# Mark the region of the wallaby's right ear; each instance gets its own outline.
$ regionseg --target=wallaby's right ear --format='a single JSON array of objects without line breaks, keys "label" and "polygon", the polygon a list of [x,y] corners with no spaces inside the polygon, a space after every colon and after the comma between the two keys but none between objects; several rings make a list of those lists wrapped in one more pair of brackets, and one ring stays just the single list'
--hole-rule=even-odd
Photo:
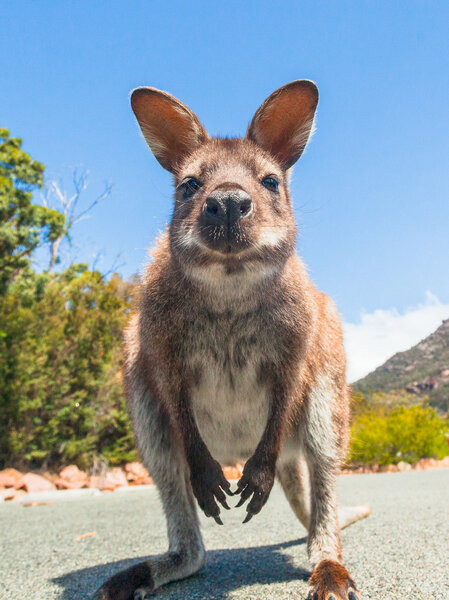
[{"label": "wallaby's right ear", "polygon": [[248,129],[247,137],[265,149],[280,162],[284,169],[289,169],[298,160],[305,148],[313,128],[314,115],[318,101],[318,90],[315,84],[309,80],[295,80],[272,93],[258,109]]},{"label": "wallaby's right ear", "polygon": [[131,105],[147,143],[155,156],[162,166],[174,174],[185,157],[192,152],[208,139],[207,133],[194,113],[172,95],[154,88],[142,87],[134,90],[131,95]]}]

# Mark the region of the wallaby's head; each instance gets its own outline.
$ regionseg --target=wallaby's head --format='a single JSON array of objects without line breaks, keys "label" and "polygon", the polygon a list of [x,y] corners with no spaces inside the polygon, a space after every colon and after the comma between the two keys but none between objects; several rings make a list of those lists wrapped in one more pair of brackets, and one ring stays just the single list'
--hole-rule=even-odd
[{"label": "wallaby's head", "polygon": [[178,100],[169,94],[153,88],[138,88],[132,92],[131,104],[147,143],[162,166],[173,174],[175,187],[175,204],[170,229],[170,245],[173,256],[188,273],[202,280],[215,279],[244,271],[262,275],[277,270],[294,251],[296,232],[288,186],[289,180],[288,172],[301,155],[311,134],[318,95],[316,84],[307,80],[297,80],[282,87],[269,96],[256,112],[244,138],[228,139],[210,137],[194,113]]}]

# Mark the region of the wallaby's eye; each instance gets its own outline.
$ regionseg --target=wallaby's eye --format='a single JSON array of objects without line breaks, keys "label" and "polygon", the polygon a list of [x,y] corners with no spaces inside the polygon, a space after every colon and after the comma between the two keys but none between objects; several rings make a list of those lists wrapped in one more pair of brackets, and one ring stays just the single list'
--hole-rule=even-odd
[{"label": "wallaby's eye", "polygon": [[262,181],[262,185],[266,188],[271,191],[276,192],[278,191],[278,185],[279,185],[277,180],[270,176],[269,177],[265,177]]},{"label": "wallaby's eye", "polygon": [[194,195],[194,193],[200,189],[201,187],[201,183],[196,179],[192,177],[184,181],[181,185],[184,189],[184,198],[188,198]]}]

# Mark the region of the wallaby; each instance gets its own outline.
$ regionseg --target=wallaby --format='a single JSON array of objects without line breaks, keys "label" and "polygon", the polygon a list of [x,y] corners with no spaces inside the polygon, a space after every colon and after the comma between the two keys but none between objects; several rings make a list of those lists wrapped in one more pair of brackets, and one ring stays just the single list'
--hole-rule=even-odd
[{"label": "wallaby", "polygon": [[336,481],[348,441],[349,395],[345,377],[345,361],[339,317],[331,301],[315,288],[295,250],[296,230],[289,190],[289,171],[302,154],[312,131],[318,98],[317,86],[309,80],[296,80],[272,93],[254,114],[245,138],[227,139],[210,137],[194,113],[172,95],[154,88],[141,87],[132,92],[131,104],[147,143],[161,165],[173,174],[175,190],[173,215],[167,231],[159,240],[141,285],[139,307],[127,331],[124,381],[139,452],[160,493],[168,525],[169,550],[113,576],[95,593],[96,600],[143,600],[164,583],[186,577],[201,569],[206,562],[194,498],[205,514],[221,525],[220,507],[229,508],[226,499],[232,492],[219,464],[247,461],[235,493],[241,495],[237,507],[248,501],[245,522],[261,511],[269,496],[276,475],[296,516],[308,531],[308,551],[312,567],[309,600],[359,600],[357,588],[342,563],[339,529],[369,514],[369,507],[355,507],[337,516]]}]

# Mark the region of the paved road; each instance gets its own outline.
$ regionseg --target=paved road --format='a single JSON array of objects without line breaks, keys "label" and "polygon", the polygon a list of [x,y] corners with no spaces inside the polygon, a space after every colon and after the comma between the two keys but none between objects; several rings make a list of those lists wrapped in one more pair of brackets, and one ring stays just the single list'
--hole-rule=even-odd
[{"label": "paved road", "polygon": [[[128,493],[118,493],[77,501],[58,502],[50,506],[23,507],[9,503],[0,506],[0,599],[11,600],[77,600],[86,598],[110,574],[151,553],[163,552],[166,548],[165,525],[157,492],[153,489]],[[372,503],[373,515],[342,532],[346,563],[364,595],[364,599],[387,600],[449,600],[449,469],[423,472],[350,476],[341,477],[339,482],[341,503]],[[241,525],[244,510],[236,509],[225,514],[225,526],[221,528],[209,519],[202,518],[204,537],[209,551],[207,568],[196,577],[161,588],[156,596],[165,600],[184,600],[203,599],[222,600],[303,599],[306,591],[307,561],[303,529],[295,519],[280,489],[276,487],[262,513],[245,526]],[[96,531],[95,536],[76,541],[77,536]]]}]

